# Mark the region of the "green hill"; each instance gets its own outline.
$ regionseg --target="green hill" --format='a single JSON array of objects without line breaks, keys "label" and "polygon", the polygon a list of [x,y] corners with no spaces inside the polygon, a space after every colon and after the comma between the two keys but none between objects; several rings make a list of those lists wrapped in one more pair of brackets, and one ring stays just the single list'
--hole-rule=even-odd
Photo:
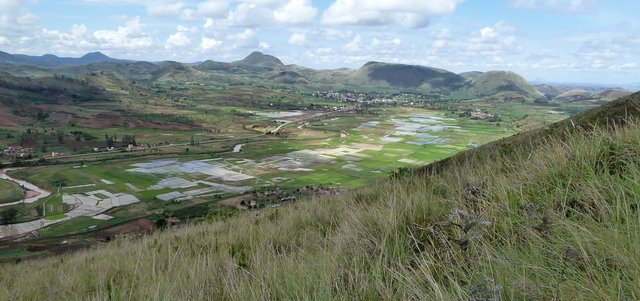
[{"label": "green hill", "polygon": [[483,74],[483,72],[477,71],[471,71],[469,72],[465,72],[458,74],[461,76],[466,79],[471,80],[469,79],[474,79]]},{"label": "green hill", "polygon": [[496,98],[521,98],[525,101],[532,101],[545,98],[545,97],[532,86],[522,77],[516,73],[504,71],[490,71],[478,75],[470,80],[465,90],[472,95],[484,97],[485,96],[492,96]]},{"label": "green hill", "polygon": [[151,80],[162,82],[163,81],[188,81],[200,78],[201,74],[196,70],[190,67],[180,63],[171,61],[165,61],[157,64],[159,68],[151,73]]},{"label": "green hill", "polygon": [[147,62],[102,62],[91,64],[78,66],[60,67],[61,68],[47,69],[54,73],[67,74],[74,76],[88,74],[109,74],[126,79],[133,79],[148,80],[152,78],[152,73],[157,71],[161,67],[155,64]]},{"label": "green hill", "polygon": [[428,90],[438,90],[449,91],[454,90],[462,86],[466,80],[462,77],[446,70],[414,65],[392,64],[377,62],[368,62],[356,72],[352,77],[353,83],[369,86],[385,85],[393,87]]},{"label": "green hill", "polygon": [[612,101],[622,97],[628,96],[628,95],[632,94],[632,92],[620,89],[611,89],[602,92],[595,95],[596,98],[602,101]]},{"label": "green hill", "polygon": [[256,51],[252,53],[248,56],[241,60],[237,61],[231,63],[231,65],[236,66],[251,67],[255,68],[274,69],[281,68],[285,65],[277,58],[273,56],[264,54]]},{"label": "green hill", "polygon": [[593,94],[588,91],[581,89],[574,89],[567,91],[560,94],[555,97],[554,98],[555,101],[564,102],[573,102],[593,99],[592,95]]},{"label": "green hill", "polygon": [[50,104],[101,101],[106,101],[111,99],[110,95],[100,88],[91,85],[86,81],[73,78],[59,76],[38,78],[34,79],[22,77],[16,77],[7,73],[0,72],[0,104],[10,107],[16,108],[25,109],[31,104],[41,103]]},{"label": "green hill", "polygon": [[40,56],[33,56],[18,54],[11,54],[0,51],[0,63],[7,63],[31,66],[52,67],[66,66],[79,65],[83,65],[101,62],[122,62],[122,60],[111,58],[99,52],[94,52],[86,54],[80,58],[60,57],[51,54],[47,54]]},{"label": "green hill", "polygon": [[231,71],[232,68],[229,63],[219,62],[209,60],[206,61],[194,67],[195,69],[203,71]]},{"label": "green hill", "polygon": [[468,151],[418,170],[405,170],[386,180],[334,197],[307,200],[285,207],[247,213],[237,217],[196,225],[190,225],[139,238],[123,238],[97,248],[55,257],[2,265],[0,294],[4,299],[33,300],[51,299],[182,300],[436,300],[640,300],[640,243],[638,210],[640,203],[640,121],[640,94],[634,94],[542,129],[517,135]]}]

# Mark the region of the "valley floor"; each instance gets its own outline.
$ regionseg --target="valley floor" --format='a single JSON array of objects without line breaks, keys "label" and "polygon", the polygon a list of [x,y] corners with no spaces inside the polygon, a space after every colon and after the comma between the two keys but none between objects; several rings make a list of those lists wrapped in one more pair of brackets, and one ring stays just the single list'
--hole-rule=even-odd
[{"label": "valley floor", "polygon": [[[640,300],[640,219],[638,213],[640,194],[640,122],[634,119],[613,126],[608,118],[592,129],[593,116],[605,116],[602,110],[615,110],[618,122],[634,116],[621,116],[639,108],[636,96],[597,111],[583,114],[551,128],[509,138],[461,154],[418,171],[399,172],[389,180],[366,178],[366,186],[332,197],[320,197],[287,206],[225,218],[219,216],[201,224],[187,225],[139,238],[117,239],[109,244],[72,254],[1,265],[1,297],[35,300],[40,299],[233,300],[330,299],[435,300]],[[450,144],[419,133],[406,135],[440,117],[395,115],[389,126],[392,133],[401,132],[402,142],[392,135],[377,136],[389,140],[381,149],[365,147],[369,134],[358,131],[348,132],[349,146],[318,145],[312,149],[313,156],[332,156],[335,163],[313,165],[314,170],[344,184],[339,177],[353,168],[380,169],[380,162],[369,168],[364,157],[354,161],[340,160],[334,151],[356,157],[361,153],[383,157],[385,148],[420,149],[423,144],[413,145],[411,141],[436,141],[435,147]],[[275,145],[268,144],[253,150],[249,144],[243,148],[247,158],[199,159],[198,163],[178,161],[124,162],[110,170],[101,165],[83,168],[41,167],[32,172],[40,175],[62,173],[72,184],[83,176],[111,181],[110,176],[135,168],[147,171],[119,177],[141,189],[162,183],[166,178],[148,176],[150,169],[158,168],[178,182],[172,170],[221,161],[235,166],[246,160],[260,161],[258,154]],[[426,162],[436,159],[410,155],[408,159]],[[221,168],[245,175],[244,169]],[[376,130],[385,122],[367,123]],[[288,145],[280,153],[290,159]],[[261,180],[260,173],[245,173]],[[310,179],[299,176],[298,185]],[[130,212],[139,212],[141,208],[129,207]],[[114,183],[120,187],[129,187],[124,183]],[[22,177],[33,177],[26,171]]]}]

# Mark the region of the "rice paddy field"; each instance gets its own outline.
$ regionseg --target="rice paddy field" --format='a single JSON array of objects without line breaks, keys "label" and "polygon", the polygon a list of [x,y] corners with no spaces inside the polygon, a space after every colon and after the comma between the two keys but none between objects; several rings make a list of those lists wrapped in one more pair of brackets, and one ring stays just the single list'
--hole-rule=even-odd
[{"label": "rice paddy field", "polygon": [[[163,226],[168,221],[185,222],[228,215],[249,206],[227,206],[227,200],[241,196],[249,203],[259,199],[257,191],[276,191],[279,198],[270,198],[266,206],[280,206],[279,200],[285,192],[292,196],[303,187],[321,187],[338,191],[362,186],[369,182],[389,176],[400,168],[419,167],[468,149],[509,136],[519,131],[513,122],[491,122],[461,118],[448,112],[390,106],[367,113],[324,114],[320,112],[294,110],[286,111],[252,111],[244,109],[242,117],[235,120],[237,124],[213,135],[207,130],[163,132],[141,129],[135,130],[140,143],[153,144],[170,138],[178,153],[126,157],[115,159],[72,161],[68,163],[6,170],[7,175],[26,181],[51,192],[50,196],[31,203],[8,206],[18,210],[15,224],[0,226],[0,239],[9,242],[0,247],[0,261],[18,257],[47,255],[68,248],[90,245],[120,234],[145,232]],[[542,107],[534,109],[527,105],[526,109],[539,115],[527,115],[531,112],[515,112],[510,119],[522,121],[524,115],[554,122],[567,116]],[[212,144],[200,145],[189,143],[189,137],[200,137],[214,140]],[[17,194],[3,193],[0,200],[16,200]],[[84,129],[96,137],[100,134],[98,129]],[[27,240],[15,243],[14,237]],[[518,111],[513,107],[507,107],[508,111]],[[214,135],[227,137],[215,140]],[[8,187],[12,182],[0,182]],[[119,130],[107,128],[107,132]]]}]

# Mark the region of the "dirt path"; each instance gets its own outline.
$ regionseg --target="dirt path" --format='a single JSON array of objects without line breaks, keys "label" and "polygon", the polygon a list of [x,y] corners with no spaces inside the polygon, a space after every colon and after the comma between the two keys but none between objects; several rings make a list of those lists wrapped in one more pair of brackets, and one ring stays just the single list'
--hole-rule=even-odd
[{"label": "dirt path", "polygon": [[11,181],[25,188],[30,191],[27,195],[27,197],[23,200],[11,203],[0,204],[0,207],[12,205],[22,203],[22,202],[27,203],[32,203],[49,196],[52,193],[40,188],[33,184],[22,180],[13,178],[7,175],[5,171],[14,170],[16,169],[7,169],[5,170],[0,170],[0,179]]}]

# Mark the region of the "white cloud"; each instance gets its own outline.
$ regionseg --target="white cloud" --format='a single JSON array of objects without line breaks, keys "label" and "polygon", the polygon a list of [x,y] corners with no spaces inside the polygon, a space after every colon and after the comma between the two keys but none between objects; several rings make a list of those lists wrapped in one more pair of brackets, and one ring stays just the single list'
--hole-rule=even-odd
[{"label": "white cloud", "polygon": [[317,13],[317,9],[312,6],[310,0],[289,0],[286,4],[277,10],[273,12],[274,19],[279,22],[285,24],[298,24],[311,22],[315,17]]},{"label": "white cloud", "polygon": [[198,4],[197,9],[197,15],[203,17],[215,18],[220,17],[224,17],[228,13],[229,7],[229,1],[225,0],[208,0]]},{"label": "white cloud", "polygon": [[515,30],[514,28],[502,21],[496,23],[492,26],[487,26],[480,29],[477,33],[471,40],[473,42],[477,44],[498,45],[508,45],[512,44],[515,40],[515,36],[511,35]]},{"label": "white cloud", "polygon": [[597,6],[596,0],[511,0],[512,5],[517,8],[534,9],[544,9],[551,10],[563,13],[567,13],[571,14],[587,12],[593,9]]},{"label": "white cloud", "polygon": [[118,27],[117,30],[99,30],[94,32],[94,36],[102,48],[111,48],[132,49],[148,47],[153,44],[153,39],[146,34],[142,29],[146,26],[141,23],[139,17],[136,17],[126,22],[125,26]]},{"label": "white cloud", "polygon": [[166,3],[159,1],[155,3],[151,3],[147,5],[147,10],[150,16],[157,17],[169,17],[178,16],[182,15],[185,9],[185,4],[182,2],[174,2]]},{"label": "white cloud", "polygon": [[38,17],[28,11],[26,7],[29,4],[35,2],[31,0],[0,0],[0,34],[6,37],[18,36],[24,34],[34,26],[38,19]]},{"label": "white cloud", "polygon": [[402,44],[401,39],[397,38],[398,37],[393,38],[383,37],[373,37],[367,50],[367,51],[374,53],[378,55],[382,54],[389,55],[398,55],[398,47]]},{"label": "white cloud", "polygon": [[398,25],[411,28],[418,27],[424,27],[428,25],[430,18],[435,16],[444,15],[452,13],[463,0],[432,0],[428,1],[420,0],[398,0],[394,1],[382,0],[336,0],[325,12],[322,19],[324,23],[335,25],[362,25],[366,26],[385,25]]},{"label": "white cloud", "polygon": [[165,49],[180,48],[191,44],[191,39],[188,34],[196,31],[195,28],[190,28],[180,25],[179,25],[176,32],[168,37],[165,43]]},{"label": "white cloud", "polygon": [[358,34],[358,35],[355,36],[354,39],[345,45],[343,47],[344,50],[348,52],[357,52],[361,51],[363,47],[362,44],[362,36]]},{"label": "white cloud", "polygon": [[307,39],[305,34],[301,33],[293,33],[290,37],[288,41],[289,44],[298,46],[302,46],[306,44],[307,43]]},{"label": "white cloud", "polygon": [[271,23],[273,23],[273,11],[266,7],[248,3],[240,3],[234,10],[230,11],[225,23],[229,26],[253,27]]},{"label": "white cloud", "polygon": [[258,45],[258,47],[262,50],[267,50],[271,48],[271,45],[266,42],[260,42]]},{"label": "white cloud", "polygon": [[622,72],[628,71],[632,71],[640,69],[640,66],[636,63],[624,63],[626,64],[614,65],[609,66],[609,69],[616,71],[624,71]]},{"label": "white cloud", "polygon": [[5,37],[4,36],[0,36],[0,45],[5,46],[3,45],[7,45],[9,44],[9,40]]},{"label": "white cloud", "polygon": [[343,40],[349,38],[353,36],[353,32],[354,31],[341,29],[341,30],[329,28],[325,28],[320,31],[320,32],[324,38],[331,41],[336,40]]},{"label": "white cloud", "polygon": [[238,33],[228,35],[228,36],[225,38],[233,43],[233,48],[254,48],[259,46],[259,42],[257,38],[254,30],[248,28],[243,31]]},{"label": "white cloud", "polygon": [[211,30],[213,29],[215,25],[215,21],[211,18],[207,18],[206,20],[205,18],[205,24],[203,26],[204,29],[207,30]]},{"label": "white cloud", "polygon": [[397,38],[391,38],[387,39],[383,38],[373,37],[371,41],[371,47],[375,49],[394,49],[400,45],[401,43],[401,39]]},{"label": "white cloud", "polygon": [[88,31],[87,27],[83,24],[77,25],[78,24],[72,26],[68,32],[63,32],[56,30],[41,29],[39,39],[46,40],[51,50],[64,51],[72,51],[76,49],[90,49],[97,46],[94,42],[90,41],[91,38],[87,35]]},{"label": "white cloud", "polygon": [[215,38],[210,38],[203,36],[202,35],[202,40],[200,45],[203,51],[204,50],[209,50],[217,48],[223,44],[223,41],[214,39]]},{"label": "white cloud", "polygon": [[333,50],[334,49],[326,47],[328,48],[320,48],[316,49],[315,53],[318,54],[329,54],[333,52]]}]

